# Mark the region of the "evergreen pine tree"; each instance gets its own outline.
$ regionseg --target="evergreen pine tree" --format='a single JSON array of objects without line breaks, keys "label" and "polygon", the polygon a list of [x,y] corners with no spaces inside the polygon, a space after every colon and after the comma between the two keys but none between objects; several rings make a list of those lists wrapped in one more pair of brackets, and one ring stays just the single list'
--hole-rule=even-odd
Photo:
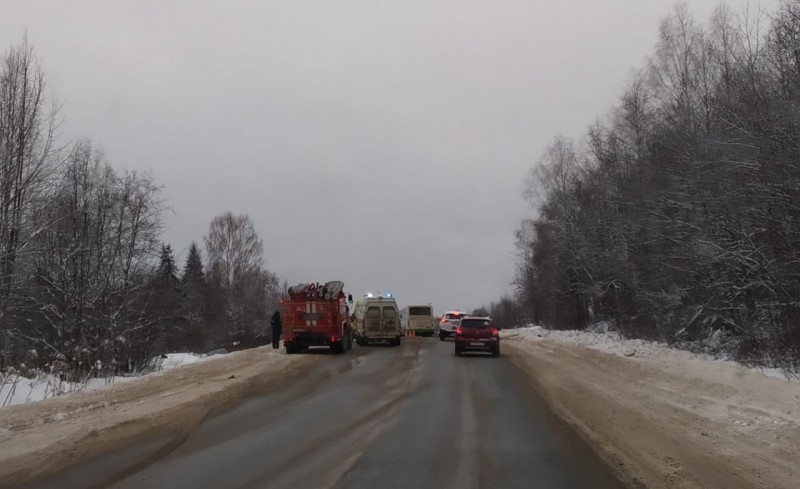
[{"label": "evergreen pine tree", "polygon": [[162,246],[160,254],[160,262],[157,274],[157,280],[165,284],[177,285],[178,281],[177,276],[177,269],[171,245],[167,244]]},{"label": "evergreen pine tree", "polygon": [[189,249],[189,253],[185,264],[181,280],[184,285],[191,283],[195,283],[197,284],[206,282],[202,263],[198,247],[197,247],[196,243],[192,242]]},{"label": "evergreen pine tree", "polygon": [[193,351],[202,351],[206,346],[207,337],[206,326],[208,322],[208,312],[207,303],[209,294],[199,249],[193,241],[190,246],[180,283],[181,294],[180,305],[180,312],[181,322],[184,326],[184,344]]}]

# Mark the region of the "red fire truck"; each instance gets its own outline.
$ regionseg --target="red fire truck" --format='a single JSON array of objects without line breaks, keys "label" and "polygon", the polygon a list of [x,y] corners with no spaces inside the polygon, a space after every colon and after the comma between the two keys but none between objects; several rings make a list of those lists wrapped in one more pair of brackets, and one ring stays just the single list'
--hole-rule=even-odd
[{"label": "red fire truck", "polygon": [[343,290],[344,284],[336,280],[324,284],[314,283],[302,283],[289,287],[287,296],[281,298],[283,335],[284,345],[288,354],[297,353],[306,348],[314,346],[328,346],[333,353],[343,353],[352,348],[352,335],[349,308],[352,304],[352,296],[346,296]]}]

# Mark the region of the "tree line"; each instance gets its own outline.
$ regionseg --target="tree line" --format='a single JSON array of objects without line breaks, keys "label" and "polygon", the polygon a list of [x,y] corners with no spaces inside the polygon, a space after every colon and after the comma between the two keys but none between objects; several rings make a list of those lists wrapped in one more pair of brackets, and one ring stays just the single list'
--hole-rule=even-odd
[{"label": "tree line", "polygon": [[193,243],[180,273],[171,245],[161,242],[162,218],[165,207],[162,189],[148,173],[113,168],[97,144],[88,139],[63,143],[58,141],[59,107],[47,91],[43,68],[27,38],[18,45],[11,47],[0,60],[0,367],[50,368],[64,374],[84,375],[94,370],[120,372],[141,369],[153,356],[169,351],[205,351],[211,348],[244,346],[262,342],[269,312],[276,307],[281,287],[278,278],[264,267],[263,244],[249,216],[226,213],[214,218],[203,241],[206,257],[204,264],[199,246]]},{"label": "tree line", "polygon": [[705,26],[696,22],[686,4],[680,4],[661,22],[654,52],[636,72],[609,116],[593,124],[579,141],[556,136],[526,179],[525,197],[536,211],[517,231],[517,294],[512,299],[515,321],[532,321],[558,328],[581,328],[605,320],[627,336],[659,340],[690,347],[721,346],[740,359],[782,365],[798,365],[800,358],[800,4],[785,0],[773,11],[733,11],[723,3]]}]

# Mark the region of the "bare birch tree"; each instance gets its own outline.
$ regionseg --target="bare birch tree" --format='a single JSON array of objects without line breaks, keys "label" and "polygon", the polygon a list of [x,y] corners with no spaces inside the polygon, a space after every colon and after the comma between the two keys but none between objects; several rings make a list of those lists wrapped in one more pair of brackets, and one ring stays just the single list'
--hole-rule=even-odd
[{"label": "bare birch tree", "polygon": [[209,231],[204,240],[208,263],[209,280],[215,284],[225,295],[224,313],[227,326],[231,331],[253,331],[255,310],[263,305],[265,299],[262,284],[263,242],[256,232],[252,220],[246,215],[235,216],[230,211],[214,218],[210,224]]}]

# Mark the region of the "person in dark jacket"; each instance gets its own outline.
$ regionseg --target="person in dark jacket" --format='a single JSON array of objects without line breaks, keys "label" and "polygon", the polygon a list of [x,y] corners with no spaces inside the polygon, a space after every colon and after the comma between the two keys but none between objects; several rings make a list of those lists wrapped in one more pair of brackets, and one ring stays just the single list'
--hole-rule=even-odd
[{"label": "person in dark jacket", "polygon": [[274,350],[279,348],[280,337],[282,333],[282,324],[280,315],[279,311],[275,311],[271,318],[271,322],[272,344]]}]

